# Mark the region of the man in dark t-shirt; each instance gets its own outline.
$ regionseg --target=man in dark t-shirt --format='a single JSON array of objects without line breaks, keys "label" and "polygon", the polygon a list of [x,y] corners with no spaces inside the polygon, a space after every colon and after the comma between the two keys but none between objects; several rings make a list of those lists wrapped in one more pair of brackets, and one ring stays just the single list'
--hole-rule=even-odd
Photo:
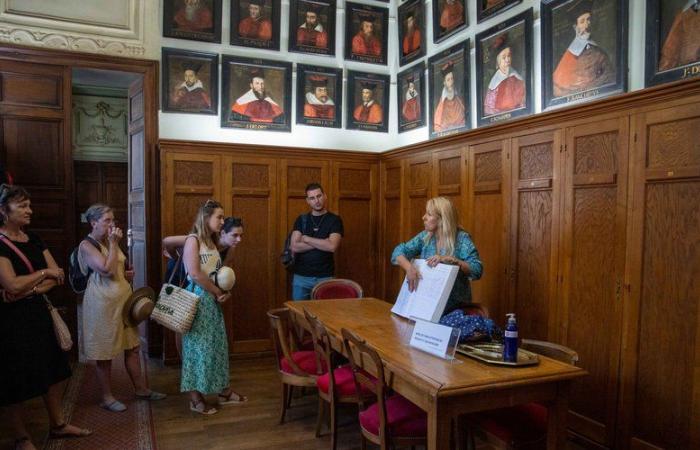
[{"label": "man in dark t-shirt", "polygon": [[311,182],[305,189],[307,202],[311,209],[309,213],[299,215],[294,224],[290,246],[295,256],[292,296],[293,300],[305,300],[310,298],[311,291],[318,282],[334,277],[334,253],[338,247],[343,235],[343,226],[342,219],[337,215],[330,212],[326,209],[326,202],[327,198],[320,184]]}]

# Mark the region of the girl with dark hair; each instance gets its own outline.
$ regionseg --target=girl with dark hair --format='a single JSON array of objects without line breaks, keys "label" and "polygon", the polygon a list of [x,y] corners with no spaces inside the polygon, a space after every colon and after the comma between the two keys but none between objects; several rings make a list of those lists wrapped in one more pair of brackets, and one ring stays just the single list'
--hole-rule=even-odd
[{"label": "girl with dark hair", "polygon": [[182,336],[182,366],[181,391],[190,393],[190,411],[206,415],[216,414],[217,409],[206,405],[203,395],[217,393],[220,405],[240,403],[248,399],[230,389],[227,337],[221,304],[230,298],[230,293],[223,291],[209,278],[209,274],[219,269],[222,265],[218,247],[225,220],[222,205],[215,200],[209,200],[200,207],[192,229],[185,241],[183,259],[190,283],[188,289],[200,297],[195,317],[190,330]]},{"label": "girl with dark hair", "polygon": [[50,437],[55,438],[88,436],[92,432],[66,423],[61,404],[63,381],[71,376],[67,355],[60,348],[54,333],[52,321],[44,295],[56,286],[64,283],[64,271],[58,265],[41,239],[34,233],[22,231],[30,222],[32,213],[29,194],[22,187],[3,184],[0,189],[0,284],[3,290],[3,300],[0,304],[0,352],[3,356],[3,368],[0,372],[0,406],[6,407],[16,437],[15,449],[35,449],[22,420],[22,402],[38,396],[43,396],[50,423]]}]

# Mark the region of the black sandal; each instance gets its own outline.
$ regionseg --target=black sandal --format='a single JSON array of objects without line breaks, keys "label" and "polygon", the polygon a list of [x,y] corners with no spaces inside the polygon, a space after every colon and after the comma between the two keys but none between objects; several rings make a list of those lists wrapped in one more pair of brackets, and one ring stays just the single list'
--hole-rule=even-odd
[{"label": "black sandal", "polygon": [[79,431],[76,433],[64,431],[69,424],[65,423],[60,425],[50,428],[49,433],[49,438],[52,439],[77,438],[85,437],[91,435],[93,432],[87,429],[76,427]]}]

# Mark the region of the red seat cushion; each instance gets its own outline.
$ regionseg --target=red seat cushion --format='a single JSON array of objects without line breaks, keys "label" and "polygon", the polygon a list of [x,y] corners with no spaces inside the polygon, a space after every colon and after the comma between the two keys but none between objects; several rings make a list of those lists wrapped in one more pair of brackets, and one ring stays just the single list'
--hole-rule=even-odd
[{"label": "red seat cushion", "polygon": [[353,298],[358,298],[358,293],[354,287],[348,284],[337,283],[339,284],[329,283],[318,288],[314,293],[314,299],[330,299]]},{"label": "red seat cushion", "polygon": [[[336,393],[342,396],[351,396],[356,394],[356,388],[353,378],[352,369],[349,365],[345,365],[338,368],[333,371],[335,382]],[[330,378],[329,372],[317,377],[317,385],[320,391],[327,393],[329,392]],[[362,394],[367,395],[372,393],[365,386],[361,386]]]},{"label": "red seat cushion", "polygon": [[[314,351],[298,351],[293,353],[292,354],[292,359],[299,367],[303,371],[309,374],[317,375],[316,354]],[[280,362],[280,366],[285,373],[295,374],[286,357],[283,357]],[[326,373],[325,362],[321,360],[322,371]]]},{"label": "red seat cushion", "polygon": [[536,441],[545,437],[547,430],[547,420],[548,416],[546,407],[539,403],[532,402],[532,403],[475,414],[469,417],[475,424],[504,442],[509,444],[514,443],[523,443]]},{"label": "red seat cushion", "polygon": [[[417,406],[402,396],[396,394],[386,399],[388,429],[392,436],[397,437],[420,437],[427,436],[427,414]],[[362,427],[367,431],[375,435],[379,435],[379,427],[378,404],[376,403],[359,413],[359,420]]]}]

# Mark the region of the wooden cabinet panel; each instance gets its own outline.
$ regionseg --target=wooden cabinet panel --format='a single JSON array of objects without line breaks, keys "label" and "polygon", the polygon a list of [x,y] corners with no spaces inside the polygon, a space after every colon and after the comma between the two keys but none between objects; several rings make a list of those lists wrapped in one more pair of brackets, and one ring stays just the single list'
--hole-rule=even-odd
[{"label": "wooden cabinet panel", "polygon": [[362,286],[365,296],[373,296],[377,294],[375,287],[376,283],[377,237],[377,166],[372,164],[338,162],[334,161],[332,165],[332,197],[335,211],[342,217],[344,226],[344,236],[339,249],[336,253],[336,275],[341,278],[348,278],[357,282]]},{"label": "wooden cabinet panel", "polygon": [[407,163],[405,169],[406,183],[404,187],[407,192],[407,201],[405,207],[404,236],[411,237],[424,229],[422,217],[424,215],[426,203],[431,195],[432,181],[431,183],[432,174],[431,159],[430,155],[411,158]]},{"label": "wooden cabinet panel", "polygon": [[401,161],[392,161],[381,164],[382,195],[380,207],[381,225],[381,245],[378,264],[382,269],[383,298],[392,303],[397,296],[403,279],[402,269],[391,264],[391,255],[394,248],[405,238],[402,234],[402,206],[403,166]]},{"label": "wooden cabinet panel", "polygon": [[[558,321],[560,327],[558,341],[576,350],[579,355],[579,365],[589,372],[588,378],[572,383],[570,398],[570,427],[590,439],[607,446],[613,445],[617,402],[622,307],[620,298],[625,264],[625,252],[627,175],[628,120],[624,117],[617,120],[609,120],[568,128],[565,150],[563,225],[561,235],[562,261],[560,271],[562,282],[558,298],[561,302]],[[593,323],[596,329],[606,330],[602,333],[591,333]]]},{"label": "wooden cabinet panel", "polygon": [[276,161],[272,159],[258,158],[223,157],[224,174],[223,178],[224,192],[222,200],[227,215],[231,214],[244,220],[244,237],[240,244],[235,248],[233,264],[238,280],[232,291],[232,300],[223,305],[231,353],[241,353],[271,350],[266,312],[274,307],[274,301],[276,297],[276,274],[279,265],[277,257],[277,200]]},{"label": "wooden cabinet panel", "polygon": [[58,66],[10,61],[3,61],[2,69],[0,69],[0,107],[4,106],[45,107],[59,109],[63,109],[64,101],[63,97],[64,93],[63,76],[64,67]]},{"label": "wooden cabinet panel", "polygon": [[469,178],[468,193],[467,228],[478,250],[484,267],[484,271],[481,279],[472,283],[473,301],[480,303],[487,307],[492,318],[500,324],[506,312],[506,301],[508,278],[508,247],[507,242],[509,183],[510,175],[509,140],[492,142],[476,145],[470,148],[468,158]]},{"label": "wooden cabinet panel", "polygon": [[621,446],[638,449],[665,448],[700,448],[700,332],[700,209],[698,205],[700,189],[700,106],[697,102],[689,105],[637,115],[635,130],[640,146],[632,161],[633,196],[632,231],[629,242],[630,280],[631,287],[625,320],[627,332],[622,378],[625,382],[621,407],[625,420]]},{"label": "wooden cabinet panel", "polygon": [[508,309],[517,314],[521,338],[549,340],[553,319],[552,310],[556,289],[557,238],[559,207],[559,165],[561,144],[558,130],[515,138],[512,142],[512,178],[513,182],[511,201],[511,243],[510,258],[511,282]]},{"label": "wooden cabinet panel", "polygon": [[[16,183],[22,185],[31,191],[34,188],[41,188],[63,190],[66,170],[63,149],[63,120],[13,117],[4,117],[2,121],[3,139],[3,144],[6,154],[6,163],[12,170]],[[38,162],[41,162],[41,170],[37,170]]]}]

